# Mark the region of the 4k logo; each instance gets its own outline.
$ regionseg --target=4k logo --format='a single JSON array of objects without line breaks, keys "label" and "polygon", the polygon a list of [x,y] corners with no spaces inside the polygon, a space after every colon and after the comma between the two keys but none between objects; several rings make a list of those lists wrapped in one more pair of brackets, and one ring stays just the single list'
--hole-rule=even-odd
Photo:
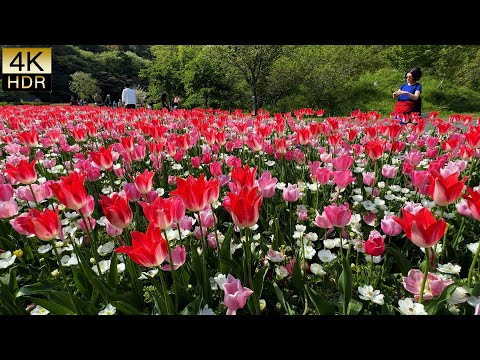
[{"label": "4k logo", "polygon": [[2,87],[3,91],[51,91],[52,56],[52,52],[51,48],[2,48]]}]

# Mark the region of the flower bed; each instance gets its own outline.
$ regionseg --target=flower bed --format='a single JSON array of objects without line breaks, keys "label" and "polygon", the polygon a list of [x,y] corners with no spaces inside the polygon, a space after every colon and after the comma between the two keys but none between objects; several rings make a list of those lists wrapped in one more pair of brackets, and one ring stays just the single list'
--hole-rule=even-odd
[{"label": "flower bed", "polygon": [[479,314],[480,282],[478,234],[480,229],[479,120],[463,114],[441,119],[435,111],[402,127],[394,116],[354,111],[348,117],[324,118],[322,110],[302,109],[279,115],[261,111],[257,115],[208,109],[178,110],[118,109],[81,106],[7,106],[0,109],[0,314],[224,314],[231,315],[326,314],[374,315],[425,314]]}]

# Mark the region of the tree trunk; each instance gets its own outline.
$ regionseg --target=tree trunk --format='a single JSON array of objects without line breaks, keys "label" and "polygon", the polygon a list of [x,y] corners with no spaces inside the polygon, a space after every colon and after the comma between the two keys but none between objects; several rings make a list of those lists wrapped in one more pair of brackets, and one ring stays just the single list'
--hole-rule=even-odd
[{"label": "tree trunk", "polygon": [[257,114],[257,99],[256,84],[252,84],[251,86],[252,96],[253,104],[254,116],[258,115]]}]

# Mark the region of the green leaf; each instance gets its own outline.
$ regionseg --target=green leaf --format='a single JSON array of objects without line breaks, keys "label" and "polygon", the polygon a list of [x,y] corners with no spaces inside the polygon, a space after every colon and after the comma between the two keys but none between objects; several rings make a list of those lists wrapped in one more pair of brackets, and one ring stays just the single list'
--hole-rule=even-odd
[{"label": "green leaf", "polygon": [[304,290],[304,281],[300,265],[299,257],[297,256],[293,267],[293,271],[292,278],[294,286],[298,289],[301,294],[303,294]]},{"label": "green leaf", "polygon": [[272,285],[274,288],[278,300],[285,310],[287,315],[293,315],[293,313],[289,305],[285,300],[284,295],[282,291],[274,281],[273,280]]},{"label": "green leaf", "polygon": [[267,272],[269,268],[269,266],[265,266],[259,270],[255,275],[253,278],[254,289],[253,289],[257,295],[258,299],[260,299],[263,289],[264,279]]},{"label": "green leaf", "polygon": [[118,310],[127,315],[147,315],[147,314],[141,311],[129,303],[122,301],[113,301],[110,303],[118,309]]},{"label": "green leaf", "polygon": [[67,307],[66,307],[55,302],[50,300],[37,298],[33,297],[27,296],[27,298],[36,304],[39,305],[48,310],[53,314],[58,315],[75,315],[75,313]]},{"label": "green leaf", "polygon": [[72,271],[76,288],[80,293],[86,297],[91,297],[92,287],[88,281],[86,281],[85,277],[81,271],[77,268],[73,266]]},{"label": "green leaf", "polygon": [[424,308],[426,312],[430,315],[434,315],[442,311],[445,306],[446,302],[450,297],[458,285],[454,283],[452,283],[443,290],[441,294],[437,297],[433,299],[425,301],[424,304]]},{"label": "green leaf", "polygon": [[114,251],[111,259],[111,263],[108,276],[108,284],[113,291],[115,294],[116,292],[117,285],[119,282],[119,278],[117,264],[117,257],[115,252]]},{"label": "green leaf", "polygon": [[476,297],[480,296],[480,282],[477,282],[472,291],[471,290],[471,295],[475,296]]},{"label": "green leaf", "polygon": [[[149,280],[151,281],[158,291],[156,292],[152,292],[152,294],[156,303],[158,302],[158,306],[160,311],[161,309],[161,314],[171,314],[171,312],[167,309],[174,309],[174,306],[171,298],[168,293],[168,289],[164,292],[163,286],[153,277],[148,276]],[[166,293],[166,295],[163,294]],[[158,270],[161,271],[163,270]]]},{"label": "green leaf", "polygon": [[16,276],[16,270],[13,266],[9,271],[9,277],[8,286],[11,292],[14,293],[18,290],[18,284]]},{"label": "green leaf", "polygon": [[335,308],[329,301],[324,298],[318,293],[312,289],[307,286],[305,286],[306,293],[307,293],[310,299],[315,306],[320,315],[329,315],[334,314]]},{"label": "green leaf", "polygon": [[191,302],[182,310],[180,314],[183,315],[198,315],[198,313],[199,313],[202,301],[202,297],[199,296],[195,298],[195,300]]},{"label": "green leaf", "polygon": [[60,286],[62,284],[57,280],[48,280],[48,279],[36,283],[31,285],[27,285],[20,288],[16,295],[16,297],[27,296],[25,295],[43,294],[47,294],[53,289]]},{"label": "green leaf", "polygon": [[226,232],[225,235],[223,242],[221,246],[219,255],[220,257],[220,272],[223,274],[227,274],[231,272],[231,268],[230,268],[228,260],[232,260],[231,247],[231,241],[233,236],[234,230],[234,224],[232,223]]},{"label": "green leaf", "polygon": [[385,249],[386,252],[394,257],[396,262],[399,266],[401,271],[404,276],[407,276],[410,269],[414,267],[411,263],[400,251],[396,249],[391,246],[387,246]]},{"label": "green leaf", "polygon": [[341,273],[338,281],[339,289],[340,293],[344,295],[343,298],[343,314],[348,315],[349,313],[349,309],[348,305],[352,297],[352,293],[353,279],[350,265],[346,256],[344,256],[342,260],[342,273]]},{"label": "green leaf", "polygon": [[348,314],[357,315],[361,310],[363,306],[363,303],[357,300],[352,298],[349,303],[348,306]]}]

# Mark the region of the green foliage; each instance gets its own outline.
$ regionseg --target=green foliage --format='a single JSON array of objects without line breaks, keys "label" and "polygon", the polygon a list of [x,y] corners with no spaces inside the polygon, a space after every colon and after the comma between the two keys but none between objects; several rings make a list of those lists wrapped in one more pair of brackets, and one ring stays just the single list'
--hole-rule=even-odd
[{"label": "green foliage", "polygon": [[101,92],[100,88],[96,79],[95,79],[89,74],[82,72],[78,71],[71,75],[72,79],[69,84],[69,88],[72,92],[76,94],[82,99],[89,99],[93,100],[95,96]]}]

